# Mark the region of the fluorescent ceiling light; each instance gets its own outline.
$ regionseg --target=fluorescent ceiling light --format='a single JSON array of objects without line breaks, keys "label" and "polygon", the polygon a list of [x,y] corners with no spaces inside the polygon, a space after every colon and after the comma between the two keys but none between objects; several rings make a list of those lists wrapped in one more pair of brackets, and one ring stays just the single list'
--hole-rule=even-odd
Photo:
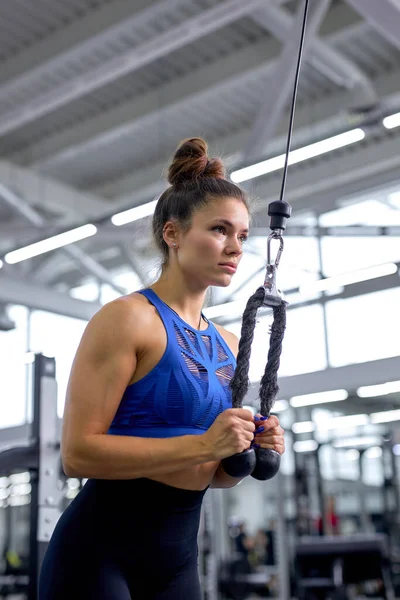
[{"label": "fluorescent ceiling light", "polygon": [[314,440],[305,440],[301,441],[298,441],[293,444],[293,450],[296,452],[311,452],[317,450],[318,446],[318,443]]},{"label": "fluorescent ceiling light", "polygon": [[393,452],[396,456],[400,456],[400,444],[397,444],[393,446]]},{"label": "fluorescent ceiling light", "polygon": [[399,209],[400,209],[400,192],[394,192],[388,195],[388,200],[389,202],[394,208]]},{"label": "fluorescent ceiling light", "polygon": [[336,440],[332,443],[335,448],[343,448],[360,447],[369,446],[367,447],[375,446],[379,444],[379,438],[370,436],[358,436],[358,437]]},{"label": "fluorescent ceiling light", "polygon": [[296,434],[309,433],[313,432],[315,429],[315,423],[311,421],[305,421],[303,422],[298,422],[293,424],[292,427],[292,432]]},{"label": "fluorescent ceiling light", "polygon": [[400,112],[395,114],[394,114],[384,118],[382,122],[385,128],[390,129],[400,126]]},{"label": "fluorescent ceiling light", "polygon": [[357,395],[361,398],[367,398],[380,396],[400,392],[400,381],[393,381],[375,385],[368,386],[364,386],[357,389]]},{"label": "fluorescent ceiling light", "polygon": [[383,452],[381,447],[379,446],[374,446],[367,449],[364,454],[367,459],[374,459],[382,457]]},{"label": "fluorescent ceiling light", "polygon": [[373,279],[394,274],[399,270],[395,263],[387,263],[384,264],[357,270],[353,272],[339,274],[334,276],[301,285],[300,290],[301,295],[306,296],[313,295],[319,292],[325,291],[334,288],[339,288],[348,285]]},{"label": "fluorescent ceiling light", "polygon": [[0,260],[0,270],[3,266],[3,262],[4,261]]},{"label": "fluorescent ceiling light", "polygon": [[280,399],[282,400],[277,400],[273,406],[271,412],[274,413],[279,413],[284,411],[288,409],[289,405],[288,401],[284,399]]},{"label": "fluorescent ceiling light", "polygon": [[152,215],[154,212],[158,199],[152,201],[116,214],[111,217],[111,222],[116,226],[120,226],[143,218]]},{"label": "fluorescent ceiling light", "polygon": [[[365,136],[365,133],[360,127],[346,132],[297,149],[290,152],[288,163],[289,165],[298,163],[304,161],[362,140]],[[232,181],[238,183],[276,171],[284,167],[285,159],[285,154],[280,155],[241,169],[232,172],[231,177]]]},{"label": "fluorescent ceiling light", "polygon": [[88,224],[57,235],[21,248],[10,252],[5,255],[5,261],[9,264],[15,264],[20,262],[73,243],[94,235],[97,231],[96,225]]},{"label": "fluorescent ceiling light", "polygon": [[364,414],[358,414],[354,415],[347,415],[336,417],[322,421],[318,425],[318,430],[328,430],[340,428],[354,427],[361,426],[369,424],[369,419],[368,415]]},{"label": "fluorescent ceiling light", "polygon": [[371,423],[377,424],[378,423],[385,423],[389,422],[398,421],[400,420],[400,411],[399,409],[397,410],[393,410],[374,413],[370,414]]},{"label": "fluorescent ceiling light", "polygon": [[346,459],[350,461],[354,461],[359,459],[360,454],[358,450],[356,449],[348,449],[346,453]]},{"label": "fluorescent ceiling light", "polygon": [[291,397],[290,402],[291,406],[295,408],[315,405],[333,402],[343,401],[348,398],[348,392],[343,389],[337,389],[339,390],[334,390],[323,392],[314,393],[305,395]]}]

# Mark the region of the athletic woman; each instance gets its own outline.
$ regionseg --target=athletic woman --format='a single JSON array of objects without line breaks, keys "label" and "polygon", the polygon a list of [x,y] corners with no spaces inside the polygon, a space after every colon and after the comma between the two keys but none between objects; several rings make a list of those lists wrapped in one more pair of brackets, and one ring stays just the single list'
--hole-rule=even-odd
[{"label": "athletic woman", "polygon": [[231,488],[240,481],[227,475],[221,465],[221,460],[255,444],[284,453],[283,431],[275,415],[266,420],[246,409],[232,409],[230,383],[235,368],[238,340],[232,333],[206,319],[201,312],[209,286],[228,287],[238,268],[249,229],[249,208],[244,190],[225,178],[224,166],[219,158],[208,158],[206,144],[201,138],[183,141],[174,156],[168,174],[170,186],[159,198],[153,218],[153,237],[162,256],[161,275],[153,285],[106,304],[89,322],[81,340],[71,371],[63,420],[62,459],[66,476],[89,479],[60,518],[48,547],[40,573],[39,600],[169,600],[201,598],[197,559],[197,537],[202,500],[209,487]]}]

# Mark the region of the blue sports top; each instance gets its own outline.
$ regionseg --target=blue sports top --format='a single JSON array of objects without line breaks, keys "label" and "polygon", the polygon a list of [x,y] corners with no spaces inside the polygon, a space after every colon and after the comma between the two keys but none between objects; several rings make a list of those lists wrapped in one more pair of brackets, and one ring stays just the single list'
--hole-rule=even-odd
[{"label": "blue sports top", "polygon": [[229,384],[236,366],[235,358],[228,346],[213,324],[207,321],[208,327],[204,330],[199,331],[190,326],[151,289],[145,289],[140,291],[156,308],[165,328],[167,336],[167,343],[165,351],[159,362],[147,375],[126,388],[117,411],[108,431],[109,434],[164,438],[192,434],[202,434],[211,426],[218,415],[226,409],[232,406],[231,390]]}]

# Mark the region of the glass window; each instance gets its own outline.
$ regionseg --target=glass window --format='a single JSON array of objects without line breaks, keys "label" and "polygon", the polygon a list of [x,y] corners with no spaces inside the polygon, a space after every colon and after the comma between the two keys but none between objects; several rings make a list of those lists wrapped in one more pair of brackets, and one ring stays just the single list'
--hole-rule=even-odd
[{"label": "glass window", "polygon": [[400,212],[394,208],[394,204],[386,204],[384,200],[381,201],[375,198],[362,201],[358,201],[326,213],[320,216],[319,222],[322,227],[349,226],[359,225],[374,226],[389,226],[400,225]]},{"label": "glass window", "polygon": [[[289,376],[322,370],[327,367],[322,305],[315,305],[287,310],[287,325],[283,342],[279,376]],[[270,327],[272,323],[272,316],[260,316],[256,324],[251,356],[249,377],[252,382],[260,380],[264,372],[270,344]],[[225,326],[240,338],[241,320]]]},{"label": "glass window", "polygon": [[391,357],[400,355],[400,321],[397,317],[400,300],[400,287],[377,292],[353,298],[333,300],[326,304],[328,331],[328,338],[331,366],[336,367]]},{"label": "glass window", "polygon": [[358,237],[324,237],[322,240],[322,251],[323,269],[325,276],[332,276],[341,273],[353,272],[360,269],[391,262],[396,262],[400,261],[400,237],[381,236],[377,237],[362,238]]},{"label": "glass window", "polygon": [[1,367],[0,388],[0,428],[12,427],[20,425],[26,422],[27,380],[27,366],[24,359],[27,348],[28,312],[27,308],[22,306],[11,306],[7,312],[8,316],[15,322],[16,326],[13,330],[0,332],[0,363]]},{"label": "glass window", "polygon": [[56,375],[58,387],[57,412],[61,418],[64,408],[66,389],[73,360],[82,335],[87,323],[85,321],[41,311],[33,311],[31,317],[30,349],[36,353],[40,352],[47,356],[56,358]]}]

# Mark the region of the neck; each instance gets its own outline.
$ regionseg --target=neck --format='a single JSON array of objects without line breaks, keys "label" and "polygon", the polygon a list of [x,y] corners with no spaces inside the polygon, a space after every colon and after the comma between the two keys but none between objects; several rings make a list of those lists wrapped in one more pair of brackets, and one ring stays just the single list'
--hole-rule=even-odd
[{"label": "neck", "polygon": [[150,288],[184,320],[198,330],[201,320],[201,313],[204,303],[207,290],[199,287],[184,280],[181,274],[173,274],[170,270],[166,270],[155,283]]}]

